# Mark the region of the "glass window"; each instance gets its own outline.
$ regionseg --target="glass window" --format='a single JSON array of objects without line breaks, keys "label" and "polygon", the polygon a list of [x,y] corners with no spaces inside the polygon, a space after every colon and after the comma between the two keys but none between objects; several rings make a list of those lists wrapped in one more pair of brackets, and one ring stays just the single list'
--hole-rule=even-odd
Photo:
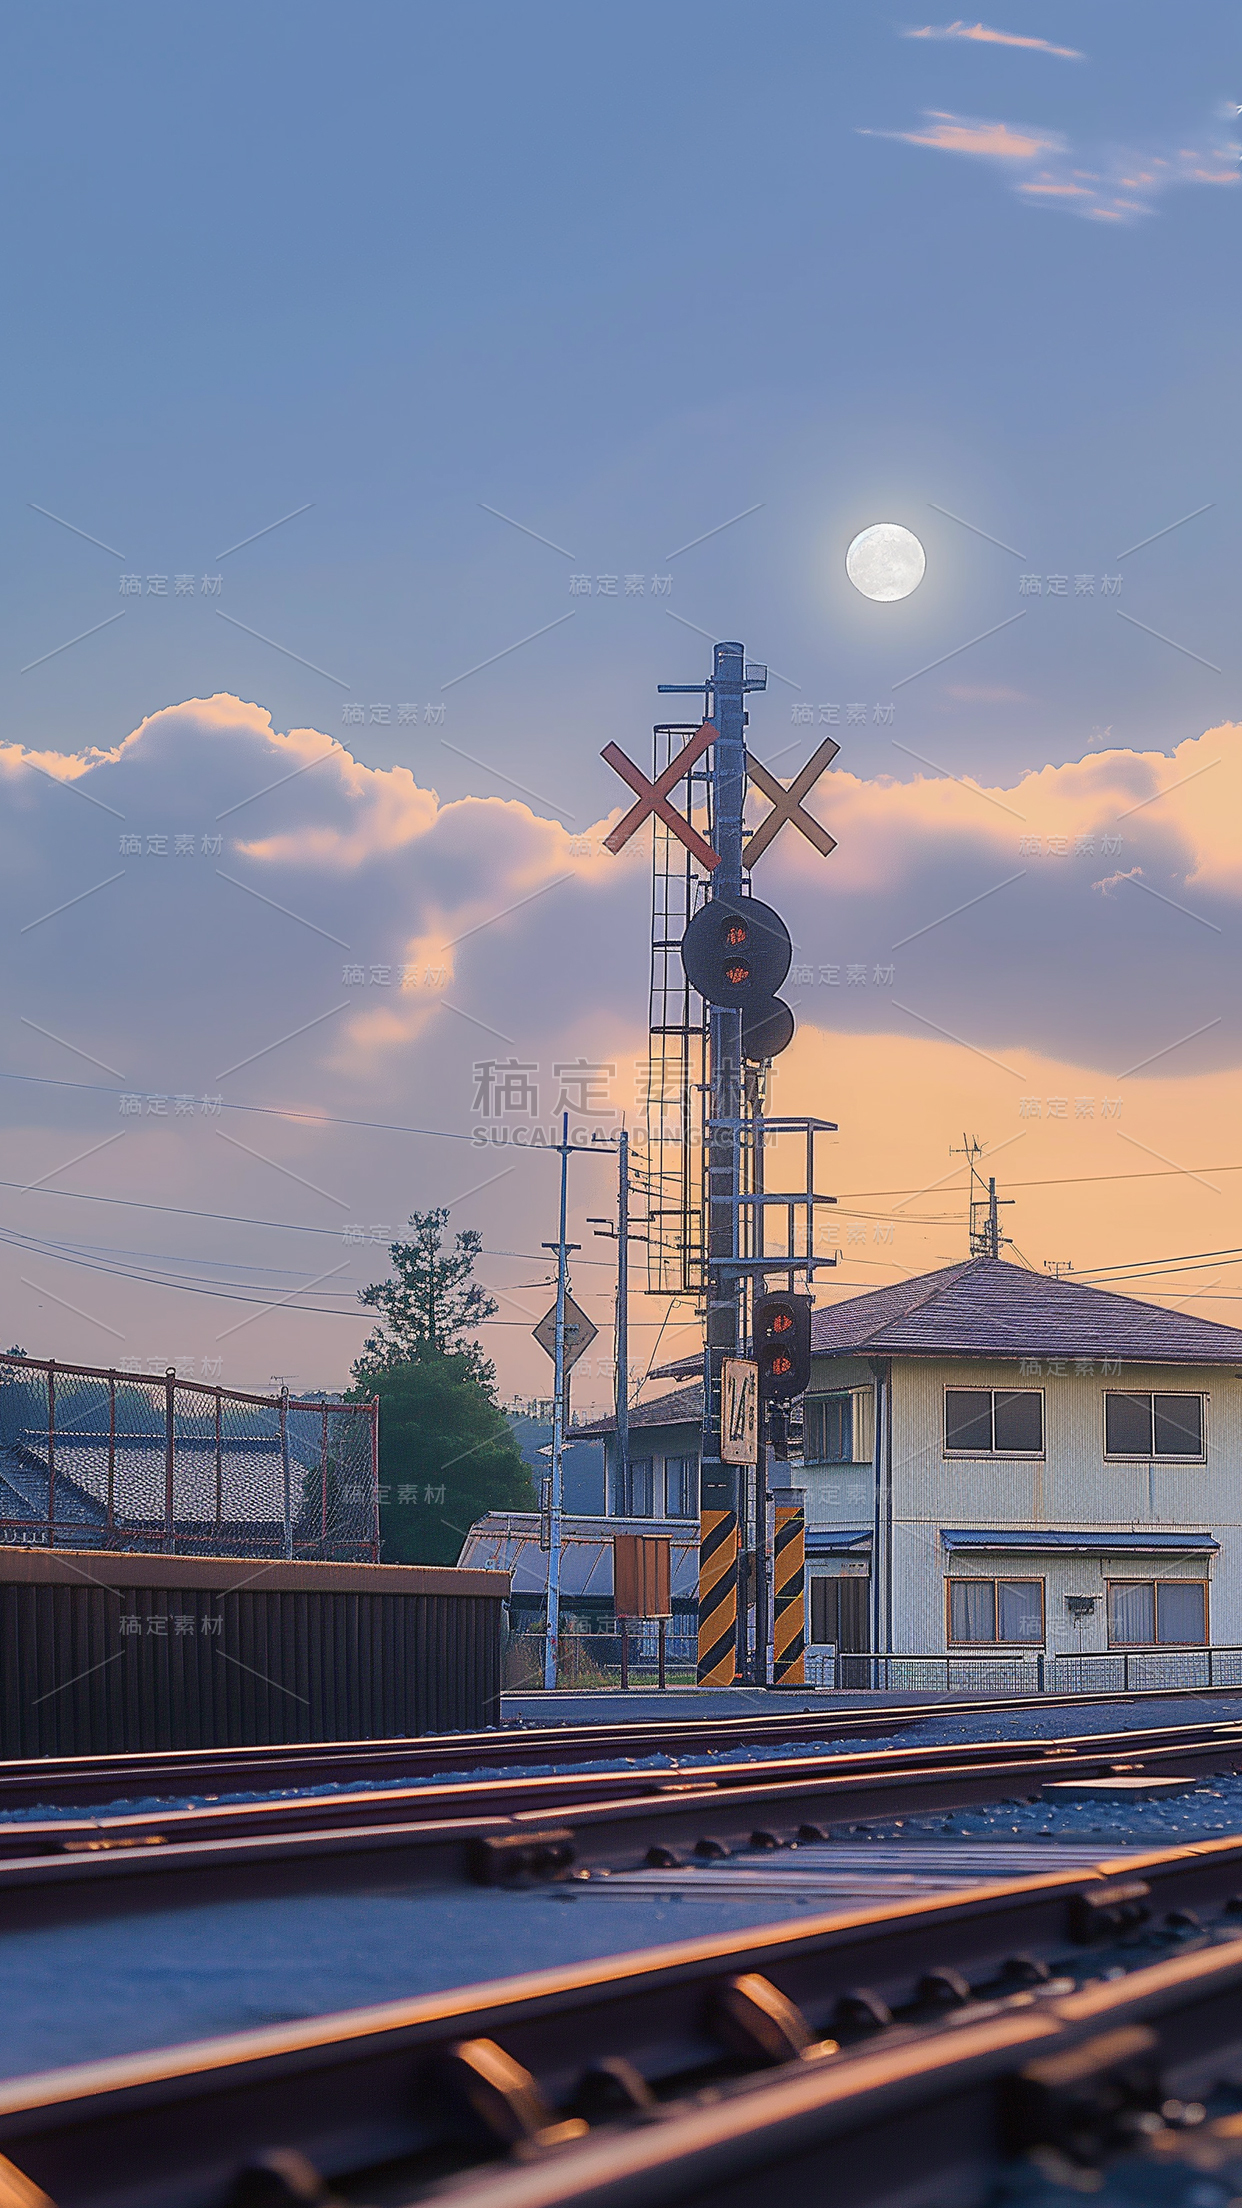
[{"label": "glass window", "polygon": [[1185,1643],[1201,1645],[1206,1644],[1206,1583],[1193,1581],[1166,1580],[1157,1583],[1157,1638],[1160,1643]]},{"label": "glass window", "polygon": [[948,1452],[972,1455],[1011,1454],[1041,1454],[1043,1446],[1042,1423],[1043,1398],[1040,1390],[945,1389],[945,1445]]},{"label": "glass window", "polygon": [[666,1507],[669,1518],[692,1518],[698,1515],[697,1476],[697,1459],[684,1457],[666,1459]]},{"label": "glass window", "polygon": [[1037,1390],[998,1391],[994,1392],[994,1445],[997,1452],[1040,1453],[1043,1445],[1042,1426],[1042,1394]]},{"label": "glass window", "polygon": [[1153,1399],[1154,1453],[1161,1457],[1183,1456],[1197,1458],[1202,1455],[1203,1417],[1203,1399],[1199,1394],[1179,1393],[1156,1393]]},{"label": "glass window", "polygon": [[849,1463],[853,1461],[853,1400],[851,1392],[843,1392],[817,1398],[807,1398],[805,1405],[805,1460],[817,1463]]},{"label": "glass window", "polygon": [[629,1492],[625,1499],[625,1515],[637,1517],[651,1517],[653,1513],[653,1462],[650,1458],[631,1460],[629,1471]]},{"label": "glass window", "polygon": [[998,1581],[997,1588],[997,1638],[1004,1642],[1041,1642],[1043,1637],[1042,1582],[1030,1580]]},{"label": "glass window", "polygon": [[1108,1618],[1109,1642],[1115,1644],[1152,1644],[1155,1639],[1155,1587],[1153,1582],[1112,1582],[1108,1591]]},{"label": "glass window", "polygon": [[951,1580],[950,1585],[950,1639],[956,1642],[991,1642],[995,1640],[995,1586],[991,1580]]},{"label": "glass window", "polygon": [[1112,1455],[1150,1456],[1152,1452],[1152,1401],[1151,1396],[1105,1391],[1105,1453]]},{"label": "glass window", "polygon": [[1041,1643],[1043,1639],[1043,1580],[950,1579],[949,1584],[949,1636],[951,1643]]},{"label": "glass window", "polygon": [[945,1396],[945,1432],[947,1449],[978,1454],[992,1453],[992,1393],[987,1390],[947,1388]]},{"label": "glass window", "polygon": [[1105,1391],[1105,1454],[1118,1456],[1198,1459],[1203,1456],[1203,1396],[1197,1393],[1169,1392],[1151,1394]]}]

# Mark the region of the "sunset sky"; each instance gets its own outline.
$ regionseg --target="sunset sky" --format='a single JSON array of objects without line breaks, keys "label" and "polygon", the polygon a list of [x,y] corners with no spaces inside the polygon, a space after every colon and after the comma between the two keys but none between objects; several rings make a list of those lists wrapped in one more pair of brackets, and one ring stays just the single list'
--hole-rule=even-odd
[{"label": "sunset sky", "polygon": [[[966,1255],[966,1135],[998,1175],[1015,1262],[1050,1263],[1234,1324],[1242,1313],[1239,946],[1242,716],[1236,599],[1239,132],[1235,9],[1027,5],[972,20],[790,3],[755,28],[751,10],[654,8],[370,7],[348,30],[327,10],[23,17],[10,23],[0,156],[24,213],[4,242],[11,331],[0,543],[8,578],[0,696],[0,930],[5,947],[0,1335],[43,1357],[178,1367],[238,1386],[342,1386],[366,1328],[354,1302],[409,1210],[441,1203],[484,1237],[483,1277],[504,1300],[484,1336],[505,1393],[548,1392],[550,1367],[528,1332],[548,1302],[556,1161],[492,1138],[551,1120],[570,1065],[606,1066],[587,1125],[635,1123],[645,1046],[650,845],[600,849],[628,798],[598,754],[610,739],[648,766],[653,720],[686,717],[655,685],[703,679],[714,638],[737,638],[774,673],[750,705],[753,752],[785,779],[828,733],[842,748],[812,803],[839,845],[827,861],[784,828],[754,882],[791,924],[798,1036],[775,1073],[776,1108],[829,1117],[840,1265],[817,1288],[829,1301]],[[575,1400],[606,1402],[612,1263],[584,1220],[614,1200],[611,1159],[573,1163],[574,1290],[604,1330]],[[898,605],[865,601],[844,574],[850,539],[877,520],[902,522],[927,548],[925,581]],[[633,1357],[645,1366],[694,1346],[692,1312],[635,1294]],[[491,1065],[513,1060],[539,1098],[500,1112]]]}]

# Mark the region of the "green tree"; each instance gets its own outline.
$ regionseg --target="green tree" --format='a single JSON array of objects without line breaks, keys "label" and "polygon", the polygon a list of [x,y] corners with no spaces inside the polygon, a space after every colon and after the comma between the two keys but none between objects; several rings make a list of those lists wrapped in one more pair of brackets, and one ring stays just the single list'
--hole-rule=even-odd
[{"label": "green tree", "polygon": [[482,1238],[474,1229],[457,1233],[452,1250],[444,1248],[449,1212],[442,1208],[410,1216],[411,1239],[389,1246],[396,1279],[361,1290],[360,1302],[381,1314],[354,1367],[356,1397],[380,1396],[381,1552],[384,1562],[454,1563],[471,1523],[490,1509],[533,1509],[537,1501],[514,1435],[496,1400],[494,1368],[470,1333],[498,1310],[496,1302],[473,1276]]},{"label": "green tree", "polygon": [[537,1500],[515,1438],[488,1385],[481,1381],[464,1353],[425,1355],[369,1373],[357,1392],[379,1395],[382,1559],[386,1562],[455,1563],[471,1522],[493,1509],[532,1510]]},{"label": "green tree", "polygon": [[477,1341],[466,1338],[499,1309],[495,1299],[472,1277],[483,1241],[477,1230],[458,1231],[452,1251],[444,1248],[444,1232],[450,1215],[447,1207],[410,1215],[411,1239],[390,1244],[389,1255],[397,1279],[370,1285],[360,1292],[360,1303],[381,1313],[379,1322],[364,1344],[358,1366],[370,1374],[429,1357],[456,1354],[464,1356],[484,1385],[490,1386],[495,1376]]}]

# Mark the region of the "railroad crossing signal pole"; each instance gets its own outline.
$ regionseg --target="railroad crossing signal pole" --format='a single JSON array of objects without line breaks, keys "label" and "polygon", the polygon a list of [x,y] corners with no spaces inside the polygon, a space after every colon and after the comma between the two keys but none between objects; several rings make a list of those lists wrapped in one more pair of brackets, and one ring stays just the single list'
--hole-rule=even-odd
[{"label": "railroad crossing signal pole", "polygon": [[[831,1200],[814,1192],[814,1136],[834,1124],[813,1119],[768,1121],[773,1133],[797,1131],[806,1141],[806,1191],[766,1195],[756,1151],[764,1123],[743,1089],[745,1063],[762,1064],[786,1048],[794,1033],[793,1013],[775,994],[789,968],[792,945],[780,915],[744,893],[744,875],[788,821],[826,857],[836,847],[830,834],[804,809],[803,800],[838,751],[829,738],[787,788],[746,754],[746,692],[766,689],[767,668],[747,665],[740,642],[715,644],[712,674],[704,684],[658,684],[659,692],[701,695],[706,718],[651,779],[610,742],[602,753],[638,798],[605,839],[605,847],[617,853],[651,815],[681,842],[708,878],[708,903],[694,911],[692,893],[680,949],[685,979],[705,1005],[708,1071],[703,1133],[703,1285],[706,1303],[700,1505],[698,1682],[702,1685],[730,1685],[747,1671],[747,1620],[738,1592],[739,1520],[750,1504],[736,1467],[725,1461],[721,1425],[723,1371],[745,1338],[748,1299],[761,1292],[767,1272],[803,1273],[809,1285],[818,1266],[836,1261],[815,1254],[816,1207]],[[693,809],[693,768],[710,748],[711,843],[671,802],[671,793],[684,780]],[[788,1250],[765,1259],[762,1221],[766,1202],[778,1203],[788,1217]],[[748,775],[772,809],[747,843],[743,822]],[[762,1465],[755,1475],[755,1551],[765,1540],[766,1500]],[[805,1221],[805,1248],[795,1246],[795,1213]],[[756,1607],[757,1635],[765,1642],[765,1601]],[[766,1677],[763,1646],[755,1656]]]},{"label": "railroad crossing signal pole", "polygon": [[[736,1558],[743,1471],[721,1461],[720,1393],[723,1362],[737,1355],[745,1321],[740,1308],[741,1276],[729,1265],[739,1257],[742,1084],[742,1014],[737,1006],[710,1006],[710,1123],[707,1133],[707,1279],[700,1507],[718,1544],[722,1538]],[[742,842],[746,773],[743,647],[723,642],[714,649],[713,833],[720,863],[712,878],[712,896],[739,899],[742,891]],[[731,1605],[714,1605],[726,1630],[733,1624],[733,1648],[700,1642],[699,1679],[727,1683],[746,1669],[746,1610],[735,1594]]]}]

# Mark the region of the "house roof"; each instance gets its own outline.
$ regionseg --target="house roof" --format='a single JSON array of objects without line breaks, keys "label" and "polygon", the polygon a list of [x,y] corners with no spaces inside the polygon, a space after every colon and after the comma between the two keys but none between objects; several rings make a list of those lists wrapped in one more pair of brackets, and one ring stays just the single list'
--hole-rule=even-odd
[{"label": "house roof", "polygon": [[[631,1407],[629,1414],[629,1428],[673,1426],[690,1423],[702,1427],[702,1387],[701,1383],[676,1390]],[[573,1439],[598,1438],[613,1434],[616,1426],[615,1414],[610,1415],[571,1429]]]},{"label": "house roof", "polygon": [[1242,1364],[1242,1331],[1078,1282],[1030,1271],[1008,1261],[979,1257],[817,1310],[813,1316],[812,1345],[815,1355],[1075,1356],[1154,1364]]}]

